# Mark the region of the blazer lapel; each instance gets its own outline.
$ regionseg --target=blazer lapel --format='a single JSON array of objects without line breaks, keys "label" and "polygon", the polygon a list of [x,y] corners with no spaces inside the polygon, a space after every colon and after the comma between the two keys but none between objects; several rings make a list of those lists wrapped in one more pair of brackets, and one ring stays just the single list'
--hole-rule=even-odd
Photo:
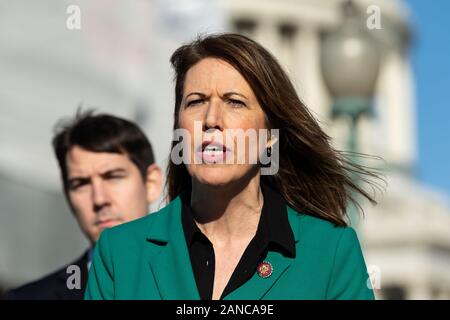
[{"label": "blazer lapel", "polygon": [[[263,278],[256,273],[245,283],[240,287],[223,298],[226,300],[256,300],[263,299],[273,286],[283,275],[288,269],[295,259],[296,258],[284,257],[281,253],[274,251],[269,251],[265,260],[272,265],[272,273],[268,278]],[[300,235],[299,232],[298,213],[297,213],[289,207],[287,207],[289,222],[294,234],[296,245],[296,250],[298,250],[298,244]]]},{"label": "blazer lapel", "polygon": [[250,280],[245,283],[239,288],[224,297],[225,300],[258,300],[263,298],[270,289],[290,266],[292,258],[288,258],[277,252],[273,251],[269,251],[265,260],[271,264],[273,269],[272,273],[268,278],[263,278],[256,273],[252,277]]},{"label": "blazer lapel", "polygon": [[181,221],[181,203],[178,196],[161,212],[155,218],[151,226],[147,239],[157,252],[149,252],[148,261],[161,297],[164,300],[177,300],[181,299],[192,300],[199,300],[200,298],[197,287],[191,264],[188,250],[185,239]]},{"label": "blazer lapel", "polygon": [[[157,286],[162,299],[167,300],[199,300],[200,298],[192,268],[181,220],[181,201],[178,196],[160,212],[155,214],[160,215],[153,220],[147,240],[152,247],[148,250],[148,262],[154,277]],[[295,258],[285,257],[281,253],[274,251],[269,251],[265,260],[271,263],[273,269],[272,273],[268,278],[263,278],[256,273],[247,282],[237,289],[223,298],[226,300],[237,300],[248,299],[252,300],[263,299],[274,285],[283,275],[291,265]],[[298,250],[298,244],[300,236],[299,231],[299,222],[298,213],[288,206],[288,218],[295,237],[296,244],[296,250]]]}]

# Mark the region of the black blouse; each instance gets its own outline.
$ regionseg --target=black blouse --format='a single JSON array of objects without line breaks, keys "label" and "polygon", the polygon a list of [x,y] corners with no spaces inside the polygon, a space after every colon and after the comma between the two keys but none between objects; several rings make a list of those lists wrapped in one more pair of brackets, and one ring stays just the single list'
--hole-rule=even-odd
[{"label": "black blouse", "polygon": [[[264,202],[256,234],[247,247],[242,256],[222,294],[221,299],[242,285],[251,278],[256,271],[259,263],[264,261],[269,249],[272,251],[277,251],[289,257],[295,257],[295,241],[293,233],[288,220],[287,213],[286,202],[282,196],[264,184],[260,184],[264,198]],[[182,199],[183,203],[182,216],[182,224],[189,252],[192,267],[200,297],[204,300],[212,299],[215,268],[215,256],[213,246],[206,236],[203,234],[194,221],[192,209],[189,204],[190,195],[188,191],[186,198]]]}]

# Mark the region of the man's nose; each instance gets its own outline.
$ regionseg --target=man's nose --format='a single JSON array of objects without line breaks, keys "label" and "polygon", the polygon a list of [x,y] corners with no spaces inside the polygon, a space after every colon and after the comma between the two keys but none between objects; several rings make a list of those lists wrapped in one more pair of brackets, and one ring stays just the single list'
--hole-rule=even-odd
[{"label": "man's nose", "polygon": [[92,198],[95,212],[99,212],[101,209],[109,204],[109,200],[107,195],[107,191],[102,181],[100,180],[94,180],[92,183]]}]

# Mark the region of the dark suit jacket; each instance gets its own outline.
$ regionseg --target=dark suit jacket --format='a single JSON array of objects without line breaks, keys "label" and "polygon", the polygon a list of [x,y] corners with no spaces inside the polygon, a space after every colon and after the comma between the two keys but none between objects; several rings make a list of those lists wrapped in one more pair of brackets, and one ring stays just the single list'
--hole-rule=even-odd
[{"label": "dark suit jacket", "polygon": [[[87,267],[88,257],[88,251],[75,261],[67,265],[55,272],[40,279],[4,293],[3,299],[8,300],[79,300],[83,299],[84,293],[86,286],[88,271]],[[67,286],[67,280],[73,273],[67,273],[67,268],[71,265],[79,265],[81,276],[81,289],[69,289]]]}]

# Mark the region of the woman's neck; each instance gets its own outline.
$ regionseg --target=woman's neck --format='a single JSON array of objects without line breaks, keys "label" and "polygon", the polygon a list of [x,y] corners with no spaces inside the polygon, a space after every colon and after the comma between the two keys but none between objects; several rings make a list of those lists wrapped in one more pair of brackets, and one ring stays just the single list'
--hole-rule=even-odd
[{"label": "woman's neck", "polygon": [[225,243],[231,240],[245,239],[253,236],[256,232],[264,199],[260,187],[260,176],[257,174],[248,180],[231,183],[225,186],[213,187],[194,182],[192,184],[191,205],[195,214],[194,218],[202,232],[209,238],[212,243],[217,242]]}]

